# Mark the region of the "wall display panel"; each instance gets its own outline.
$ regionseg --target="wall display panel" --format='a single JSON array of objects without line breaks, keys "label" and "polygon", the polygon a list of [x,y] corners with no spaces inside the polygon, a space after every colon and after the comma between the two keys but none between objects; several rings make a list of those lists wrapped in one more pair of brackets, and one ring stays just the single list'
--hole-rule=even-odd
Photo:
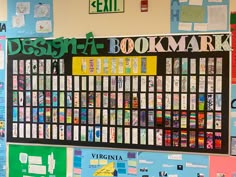
[{"label": "wall display panel", "polygon": [[97,151],[93,149],[83,149],[75,148],[74,151],[74,162],[73,175],[76,176],[86,177],[87,176],[111,176],[128,177],[132,177],[137,176],[138,171],[137,158],[138,153],[134,151],[124,151],[104,150],[100,150],[96,149]]},{"label": "wall display panel", "polygon": [[205,177],[209,177],[209,156],[194,155],[182,154],[175,154],[159,153],[143,152],[139,152],[138,157],[138,175],[136,176],[152,176],[167,177],[171,176],[175,177],[182,176]]},{"label": "wall display panel", "polygon": [[204,32],[209,32],[218,31],[225,32],[229,31],[229,0],[188,0],[190,1],[184,0],[171,0],[171,32],[174,33],[178,33],[195,32],[199,33]]},{"label": "wall display panel", "polygon": [[66,148],[60,147],[35,146],[15,145],[10,144],[9,147],[9,177],[24,176],[58,176],[66,176]]},{"label": "wall display panel", "polygon": [[6,111],[6,101],[5,103],[6,98],[5,89],[6,85],[5,72],[6,72],[5,68],[5,63],[6,49],[5,47],[6,41],[4,36],[1,36],[1,32],[0,35],[0,100],[1,98],[0,105],[0,177],[5,177],[6,161],[6,138],[5,140],[6,133],[5,129],[6,121],[5,117]]},{"label": "wall display panel", "polygon": [[27,37],[52,37],[53,35],[53,1],[51,0],[44,0],[28,1],[8,0],[8,11],[7,9],[8,17],[8,26],[7,24],[8,29],[7,36],[8,38]]},{"label": "wall display panel", "polygon": [[229,68],[230,34],[222,34],[161,36],[102,38],[94,38],[92,33],[88,33],[85,39],[65,39],[61,38],[50,40],[38,39],[34,40],[26,39],[9,39],[8,44],[8,101],[8,118],[8,142],[55,144],[124,148],[216,153],[228,153],[229,91]]}]

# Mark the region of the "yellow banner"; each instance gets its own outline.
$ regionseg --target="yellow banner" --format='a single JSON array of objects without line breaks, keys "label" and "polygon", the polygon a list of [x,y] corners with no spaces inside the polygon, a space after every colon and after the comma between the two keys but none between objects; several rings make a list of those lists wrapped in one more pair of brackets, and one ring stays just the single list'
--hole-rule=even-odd
[{"label": "yellow banner", "polygon": [[72,75],[156,75],[157,73],[157,57],[155,56],[134,56],[122,57],[118,56],[120,57],[73,57],[72,66]]}]

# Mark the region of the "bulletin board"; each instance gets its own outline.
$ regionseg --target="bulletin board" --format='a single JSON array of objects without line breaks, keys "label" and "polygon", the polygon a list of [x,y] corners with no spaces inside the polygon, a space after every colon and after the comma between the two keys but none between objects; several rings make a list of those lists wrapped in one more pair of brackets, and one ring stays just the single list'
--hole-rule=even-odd
[{"label": "bulletin board", "polygon": [[41,38],[35,39],[8,39],[8,103],[7,142],[71,145],[133,149],[178,151],[228,154],[229,130],[229,73],[230,43],[230,34],[173,35],[100,38],[94,38],[93,33],[88,33],[84,39],[68,39],[60,38],[48,40]]}]

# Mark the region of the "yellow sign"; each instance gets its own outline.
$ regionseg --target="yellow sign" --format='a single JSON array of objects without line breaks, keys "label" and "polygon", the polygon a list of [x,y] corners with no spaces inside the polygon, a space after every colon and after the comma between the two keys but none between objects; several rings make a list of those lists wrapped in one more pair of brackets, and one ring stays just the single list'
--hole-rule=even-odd
[{"label": "yellow sign", "polygon": [[128,57],[73,57],[72,66],[72,74],[75,75],[156,75],[157,73],[157,57],[155,56],[130,56]]}]

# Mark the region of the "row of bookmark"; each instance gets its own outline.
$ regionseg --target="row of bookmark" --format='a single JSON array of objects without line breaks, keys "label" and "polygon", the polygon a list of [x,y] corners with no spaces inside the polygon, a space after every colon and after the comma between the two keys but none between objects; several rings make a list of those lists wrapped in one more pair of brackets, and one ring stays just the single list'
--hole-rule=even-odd
[{"label": "row of bookmark", "polygon": [[185,148],[212,149],[221,149],[222,143],[222,132],[212,132],[210,131],[206,132],[202,131],[172,130],[168,129],[162,130],[164,129],[127,128],[117,127],[83,126],[62,125],[38,124],[33,124],[13,123],[13,127],[12,134],[13,138],[40,139],[68,141],[77,141],[93,143],[115,143],[120,144],[147,145],[154,146],[177,147]]}]

